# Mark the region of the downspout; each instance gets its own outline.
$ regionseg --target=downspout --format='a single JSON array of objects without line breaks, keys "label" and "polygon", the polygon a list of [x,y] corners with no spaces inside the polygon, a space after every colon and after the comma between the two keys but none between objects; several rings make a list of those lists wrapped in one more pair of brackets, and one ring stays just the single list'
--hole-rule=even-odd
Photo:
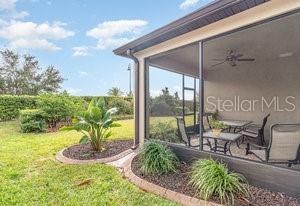
[{"label": "downspout", "polygon": [[132,149],[136,149],[139,145],[139,108],[140,108],[139,105],[139,63],[138,59],[134,56],[131,49],[128,49],[127,52],[127,56],[133,60],[134,62],[134,74],[135,78],[134,101],[134,116],[135,128],[134,143],[132,147]]}]

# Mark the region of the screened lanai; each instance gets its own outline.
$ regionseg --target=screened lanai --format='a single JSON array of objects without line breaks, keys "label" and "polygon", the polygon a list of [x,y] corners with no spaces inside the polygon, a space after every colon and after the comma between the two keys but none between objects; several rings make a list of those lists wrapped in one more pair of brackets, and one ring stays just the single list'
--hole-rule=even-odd
[{"label": "screened lanai", "polygon": [[[300,66],[300,38],[300,14],[297,12],[266,21],[188,45],[150,57],[146,61],[146,137],[167,141],[204,151],[262,162],[278,166],[299,169],[300,122]],[[222,135],[214,137],[211,131],[213,129],[210,121],[212,117],[225,124],[227,128],[222,131]],[[180,122],[184,123],[184,131],[180,131]],[[253,125],[252,131],[248,130]]]}]

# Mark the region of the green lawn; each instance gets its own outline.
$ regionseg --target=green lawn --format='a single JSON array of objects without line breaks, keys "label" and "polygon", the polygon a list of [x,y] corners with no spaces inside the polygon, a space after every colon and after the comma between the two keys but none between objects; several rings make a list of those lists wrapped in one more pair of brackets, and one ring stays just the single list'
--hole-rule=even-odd
[{"label": "green lawn", "polygon": [[[0,125],[0,205],[143,205],[147,206],[154,205],[175,205],[175,204],[151,194],[143,192],[123,178],[121,174],[114,168],[109,166],[100,164],[92,165],[64,165],[57,162],[54,157],[58,151],[65,147],[78,142],[80,134],[76,132],[61,132],[42,134],[23,134],[19,132],[19,127],[17,122],[2,122]],[[133,120],[120,121],[122,127],[114,129],[113,139],[130,139],[133,135]],[[81,182],[88,179],[93,179],[89,185],[81,186],[76,186]]]},{"label": "green lawn", "polygon": [[[161,122],[166,123],[170,122],[173,128],[177,128],[177,121],[175,116],[167,116],[165,117],[150,117],[150,125],[152,124],[156,124],[157,122]],[[186,116],[185,118],[185,122],[186,126],[190,126],[194,125],[194,117],[192,116]]]}]

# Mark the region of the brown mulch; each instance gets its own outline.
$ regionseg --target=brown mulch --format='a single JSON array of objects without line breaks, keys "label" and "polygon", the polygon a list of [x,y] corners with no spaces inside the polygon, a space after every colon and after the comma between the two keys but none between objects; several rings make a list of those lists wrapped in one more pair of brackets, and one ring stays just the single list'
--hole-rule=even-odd
[{"label": "brown mulch", "polygon": [[[147,180],[147,181],[176,192],[182,193],[191,197],[195,197],[196,191],[189,184],[189,175],[191,171],[191,164],[183,163],[185,162],[180,162],[177,167],[177,171],[175,173],[171,173],[158,175],[143,175],[141,171],[140,172],[140,167],[138,161],[138,157],[135,157],[132,162],[132,169],[133,173],[143,179]],[[268,191],[268,190],[253,186],[250,186],[249,191],[250,189],[251,197],[247,199],[241,198],[237,198],[235,201],[235,205],[242,206],[300,206],[300,200],[295,198],[290,197],[282,193]],[[217,203],[221,203],[215,196],[210,200]]]},{"label": "brown mulch", "polygon": [[133,144],[133,140],[116,140],[114,141],[110,141],[105,143],[104,147],[105,149],[104,150],[100,152],[93,150],[93,149],[90,143],[74,145],[64,150],[63,155],[67,157],[72,159],[83,160],[88,160],[99,159],[103,158],[110,157],[120,154],[122,152],[131,148]]},{"label": "brown mulch", "polygon": [[55,126],[53,125],[48,125],[47,129],[46,127],[46,132],[49,133],[55,132],[59,131],[59,129],[65,126],[69,126],[72,125],[71,121],[61,121],[63,122],[58,122]]}]

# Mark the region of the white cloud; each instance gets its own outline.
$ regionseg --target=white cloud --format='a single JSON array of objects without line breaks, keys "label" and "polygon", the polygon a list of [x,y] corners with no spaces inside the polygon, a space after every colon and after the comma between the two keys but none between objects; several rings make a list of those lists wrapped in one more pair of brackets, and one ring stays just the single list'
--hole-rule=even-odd
[{"label": "white cloud", "polygon": [[80,71],[78,72],[80,76],[87,76],[88,74],[88,73],[84,71]]},{"label": "white cloud", "polygon": [[149,23],[143,20],[118,20],[116,21],[106,21],[97,25],[96,27],[86,32],[87,36],[93,37],[94,38],[98,40],[97,47],[99,49],[101,49],[114,48],[126,43],[136,37],[141,31],[141,30],[144,26],[148,24]]},{"label": "white cloud", "polygon": [[47,22],[46,23],[38,24],[32,22],[12,21],[11,21],[10,25],[9,25],[5,27],[0,30],[0,37],[8,39],[27,38],[32,38],[41,37],[47,39],[56,39],[54,40],[63,39],[74,35],[74,32],[66,30],[64,27],[66,24],[60,22],[56,22],[52,24],[52,25]]},{"label": "white cloud", "polygon": [[17,19],[21,19],[29,15],[30,14],[26,11],[17,12],[16,7],[17,0],[0,0],[0,11],[3,11],[0,14],[1,16],[5,16],[6,18]]},{"label": "white cloud", "polygon": [[193,6],[197,4],[199,0],[185,0],[185,1],[181,3],[179,7],[181,8],[179,9],[186,9]]},{"label": "white cloud", "polygon": [[73,52],[73,56],[85,56],[89,55],[88,48],[89,47],[81,46],[79,47],[74,47],[72,48]]},{"label": "white cloud", "polygon": [[37,24],[33,22],[28,22],[11,20],[10,22],[0,28],[0,38],[8,40],[8,46],[15,49],[19,48],[30,49],[42,49],[51,51],[55,51],[61,49],[53,43],[48,40],[60,40],[74,35],[74,32],[65,29],[66,24],[59,22],[54,22],[52,25],[47,22],[41,24]]},{"label": "white cloud", "polygon": [[61,48],[50,42],[45,39],[33,39],[19,38],[11,41],[8,45],[8,47],[18,49],[16,48],[20,48],[29,49],[27,48],[34,49],[39,49],[51,51],[56,51],[61,49]]},{"label": "white cloud", "polygon": [[82,90],[83,89],[73,88],[66,88],[66,90],[69,94],[74,95],[75,95],[79,94]]},{"label": "white cloud", "polygon": [[29,14],[27,11],[22,11],[20,12],[15,12],[13,16],[15,19],[22,19],[30,15]]},{"label": "white cloud", "polygon": [[0,18],[0,28],[4,26],[8,25],[7,21],[5,21],[5,20]]},{"label": "white cloud", "polygon": [[16,0],[0,0],[0,10],[14,10],[15,8],[15,3],[18,1]]}]

